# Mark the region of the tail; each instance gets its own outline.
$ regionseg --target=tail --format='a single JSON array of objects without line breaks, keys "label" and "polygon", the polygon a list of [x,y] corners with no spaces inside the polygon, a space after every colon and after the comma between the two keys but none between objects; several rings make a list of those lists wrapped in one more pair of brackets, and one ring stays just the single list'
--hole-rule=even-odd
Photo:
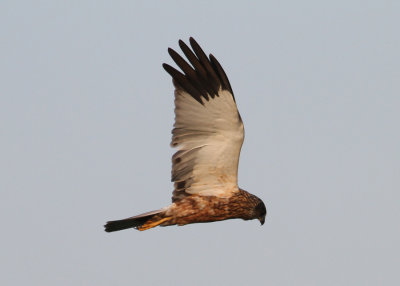
[{"label": "tail", "polygon": [[155,211],[149,212],[128,218],[120,220],[112,221],[108,221],[104,227],[106,232],[111,232],[118,231],[130,228],[135,228],[141,231],[149,229],[159,225],[166,221],[170,220],[173,217],[165,217],[163,214],[165,210],[157,210]]}]

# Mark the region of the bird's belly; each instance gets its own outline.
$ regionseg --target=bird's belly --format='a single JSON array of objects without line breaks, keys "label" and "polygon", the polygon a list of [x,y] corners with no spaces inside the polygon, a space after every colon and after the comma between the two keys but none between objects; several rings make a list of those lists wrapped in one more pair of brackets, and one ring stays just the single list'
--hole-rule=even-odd
[{"label": "bird's belly", "polygon": [[180,201],[173,204],[171,206],[167,213],[172,216],[171,220],[164,223],[163,226],[178,224],[176,225],[182,225],[194,223],[203,223],[217,221],[241,217],[238,213],[231,213],[229,206],[229,199],[222,198],[210,196],[191,196],[185,198]]}]

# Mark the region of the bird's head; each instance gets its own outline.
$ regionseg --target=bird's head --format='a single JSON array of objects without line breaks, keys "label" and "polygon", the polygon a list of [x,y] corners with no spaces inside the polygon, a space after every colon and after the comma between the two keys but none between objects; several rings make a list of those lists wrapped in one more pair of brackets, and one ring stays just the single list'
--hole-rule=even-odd
[{"label": "bird's head", "polygon": [[255,207],[254,210],[256,219],[257,218],[260,222],[262,226],[264,224],[267,212],[265,205],[262,200],[259,200],[259,201]]}]

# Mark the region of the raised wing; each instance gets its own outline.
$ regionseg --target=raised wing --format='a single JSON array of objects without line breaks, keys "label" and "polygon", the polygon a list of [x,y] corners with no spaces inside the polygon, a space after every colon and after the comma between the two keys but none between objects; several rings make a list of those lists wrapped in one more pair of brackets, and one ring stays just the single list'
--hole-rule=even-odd
[{"label": "raised wing", "polygon": [[238,191],[237,178],[239,156],[244,137],[244,127],[236,105],[232,89],[226,75],[218,61],[210,54],[209,59],[194,39],[190,37],[190,43],[194,53],[181,39],[178,43],[191,65],[172,49],[167,50],[171,57],[183,72],[179,71],[167,64],[163,64],[164,69],[172,76],[175,89],[175,121],[171,145],[179,150],[172,156],[172,179],[174,183],[173,201],[190,194],[209,196],[229,197],[234,192]]}]

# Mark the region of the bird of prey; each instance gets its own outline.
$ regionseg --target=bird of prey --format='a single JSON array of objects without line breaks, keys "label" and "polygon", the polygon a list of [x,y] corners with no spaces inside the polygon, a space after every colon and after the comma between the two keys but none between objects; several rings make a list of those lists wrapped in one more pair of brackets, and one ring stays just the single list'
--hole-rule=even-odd
[{"label": "bird of prey", "polygon": [[120,220],[106,222],[105,231],[110,232],[131,228],[135,228],[141,231],[158,226],[183,225],[194,223],[204,223],[239,218],[245,220],[258,219],[263,225],[266,217],[266,209],[262,200],[246,191],[239,188],[237,182],[238,165],[240,152],[244,137],[244,126],[236,105],[235,98],[229,81],[221,65],[211,53],[208,58],[195,39],[189,38],[191,49],[180,39],[179,45],[188,62],[170,47],[167,51],[181,71],[167,64],[163,63],[163,68],[171,75],[175,89],[175,120],[172,136],[171,146],[178,149],[172,158],[172,180],[174,187],[172,198],[172,204],[164,208]]}]

